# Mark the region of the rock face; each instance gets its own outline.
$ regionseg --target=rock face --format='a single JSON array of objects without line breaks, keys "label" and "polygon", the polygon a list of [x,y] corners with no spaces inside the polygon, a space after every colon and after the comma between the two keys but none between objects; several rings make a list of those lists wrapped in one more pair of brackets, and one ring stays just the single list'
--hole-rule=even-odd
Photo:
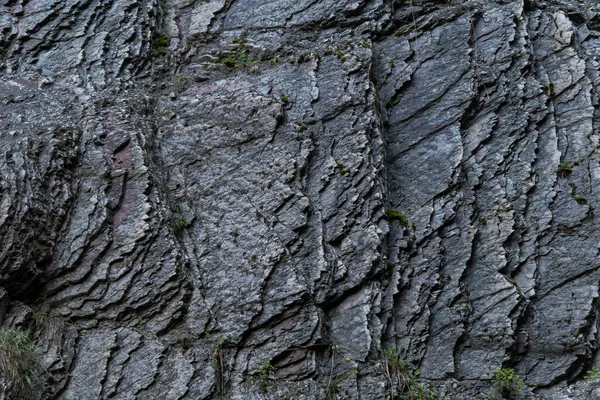
[{"label": "rock face", "polygon": [[[0,312],[4,327],[28,330],[37,341],[45,374],[36,398],[64,400],[123,399],[390,399],[383,355],[391,347],[420,371],[423,381],[449,399],[485,399],[490,391],[493,372],[511,367],[529,384],[523,399],[585,399],[600,395],[597,385],[584,382],[584,373],[599,364],[600,219],[594,212],[600,205],[600,3],[580,0],[141,0],[87,1],[3,0],[0,4]],[[0,399],[20,399],[19,389],[0,372]]]}]

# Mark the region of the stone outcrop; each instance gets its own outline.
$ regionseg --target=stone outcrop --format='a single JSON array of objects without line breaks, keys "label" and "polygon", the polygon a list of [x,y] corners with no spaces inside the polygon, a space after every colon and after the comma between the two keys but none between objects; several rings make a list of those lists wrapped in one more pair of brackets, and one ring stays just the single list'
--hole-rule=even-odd
[{"label": "stone outcrop", "polygon": [[[44,399],[383,399],[391,397],[384,369],[385,349],[394,348],[420,372],[422,381],[449,399],[487,399],[492,375],[499,368],[514,368],[528,385],[522,399],[579,399],[600,397],[600,386],[584,381],[585,372],[600,364],[598,356],[598,293],[600,281],[600,184],[600,4],[592,0],[315,0],[79,1],[7,0],[0,3],[0,313],[4,326],[29,331],[40,347]],[[0,399],[19,399],[18,388],[0,373]]]}]

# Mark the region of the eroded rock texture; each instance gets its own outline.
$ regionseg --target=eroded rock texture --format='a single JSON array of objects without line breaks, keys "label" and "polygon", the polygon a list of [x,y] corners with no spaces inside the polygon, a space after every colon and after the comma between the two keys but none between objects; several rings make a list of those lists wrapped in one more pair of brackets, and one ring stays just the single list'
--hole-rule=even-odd
[{"label": "eroded rock texture", "polygon": [[[600,3],[580,0],[139,0],[3,0],[0,6],[0,310],[4,326],[31,331],[41,346],[46,399],[386,399],[390,391],[381,366],[383,350],[394,347],[420,370],[425,381],[450,399],[484,399],[489,392],[492,372],[511,366],[530,384],[523,399],[594,399],[596,386],[583,382],[584,372],[598,365],[598,294],[600,278],[600,153],[600,63]],[[2,376],[0,399],[18,399],[17,388]]]}]

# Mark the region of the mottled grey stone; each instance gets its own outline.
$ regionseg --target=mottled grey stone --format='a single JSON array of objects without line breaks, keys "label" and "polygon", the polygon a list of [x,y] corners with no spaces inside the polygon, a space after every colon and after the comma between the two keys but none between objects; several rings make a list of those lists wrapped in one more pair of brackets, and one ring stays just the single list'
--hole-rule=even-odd
[{"label": "mottled grey stone", "polygon": [[[600,204],[599,112],[600,4],[575,0],[414,0],[410,1],[340,0],[78,1],[19,0],[0,3],[0,320],[3,326],[27,330],[38,343],[47,399],[389,399],[390,383],[385,374],[385,350],[393,348],[420,373],[421,379],[448,399],[486,399],[491,390],[491,376],[498,368],[514,368],[529,385],[519,399],[583,399],[599,397],[597,383],[582,379],[598,360],[599,222],[595,214]],[[10,379],[0,371],[0,400],[19,397]]]}]

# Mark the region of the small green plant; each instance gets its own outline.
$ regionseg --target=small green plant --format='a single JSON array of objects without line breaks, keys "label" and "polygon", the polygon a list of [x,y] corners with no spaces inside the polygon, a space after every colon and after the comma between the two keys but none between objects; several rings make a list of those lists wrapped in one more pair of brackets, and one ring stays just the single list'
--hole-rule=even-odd
[{"label": "small green plant", "polygon": [[550,98],[556,96],[555,86],[552,82],[547,85],[543,85],[543,91],[546,96]]},{"label": "small green plant", "polygon": [[404,228],[408,228],[408,221],[407,217],[403,214],[397,211],[392,209],[387,212],[388,219],[391,221],[395,220],[399,221],[400,225]]},{"label": "small green plant", "polygon": [[173,230],[176,235],[180,235],[187,224],[187,220],[183,217],[180,217],[173,221],[172,226]]},{"label": "small green plant", "polygon": [[36,398],[40,389],[42,373],[43,371],[40,365],[36,345],[31,339],[27,333],[19,330],[0,328],[0,370],[11,380],[19,399],[29,399]]},{"label": "small green plant", "polygon": [[259,368],[257,372],[260,378],[260,385],[263,392],[267,394],[267,386],[269,378],[274,375],[274,368],[270,361],[266,359],[262,359],[258,365]]},{"label": "small green plant", "polygon": [[578,204],[582,205],[586,205],[588,202],[586,197],[582,196],[575,196],[575,199]]},{"label": "small green plant", "polygon": [[187,77],[184,75],[176,75],[175,77],[175,81],[178,86],[183,86],[187,81]]},{"label": "small green plant", "polygon": [[303,62],[308,62],[311,58],[311,53],[306,52],[301,54],[300,54],[297,59],[298,64],[305,63]]},{"label": "small green plant", "polygon": [[[352,366],[356,366],[356,362],[352,359],[342,354],[339,345],[332,343],[328,348],[328,352],[329,362],[331,363],[331,367],[325,389],[325,400],[337,400],[341,398],[346,398],[342,395],[340,395],[341,389],[341,383],[345,381],[348,378],[356,378],[359,374],[359,370],[354,368],[350,369]],[[336,362],[336,359],[341,359],[347,366],[343,366],[342,362]],[[342,369],[341,371],[336,368],[342,364]]]},{"label": "small green plant", "polygon": [[267,359],[261,359],[258,365],[259,368],[257,372],[261,376],[268,377],[274,375],[274,368],[270,361]]},{"label": "small green plant", "polygon": [[246,40],[243,38],[237,40],[233,40],[233,44],[236,44],[232,48],[233,54],[229,53],[227,57],[222,52],[218,52],[217,55],[219,62],[232,69],[241,69],[245,67],[257,67],[251,72],[255,73],[259,72],[257,62],[251,59],[251,58],[248,54],[249,50],[246,44]]},{"label": "small green plant", "polygon": [[218,339],[206,331],[205,334],[209,339],[212,343],[214,352],[213,359],[213,364],[212,362],[213,367],[217,369],[222,367],[222,347],[225,340],[225,335],[222,336]]},{"label": "small green plant", "polygon": [[218,339],[209,333],[210,332],[205,331],[205,335],[208,337],[212,344],[213,348],[212,365],[215,370],[219,370],[220,374],[220,392],[222,396],[224,394],[225,382],[225,370],[223,350],[223,344],[226,338],[226,335],[223,335]]},{"label": "small green plant", "polygon": [[492,377],[492,383],[494,386],[489,396],[496,399],[514,399],[522,392],[526,385],[513,369],[509,368],[503,368],[495,371]]},{"label": "small green plant", "polygon": [[339,345],[332,343],[329,349],[329,353],[331,364],[331,369],[327,385],[327,390],[325,396],[327,400],[331,400],[335,399],[336,395],[339,391],[339,384],[342,380],[337,378],[335,379],[333,378],[334,374],[335,359],[336,355],[340,350]]},{"label": "small green plant", "polygon": [[230,68],[242,68],[243,66],[244,65],[240,62],[238,60],[236,57],[232,56],[232,57],[225,58],[220,62],[226,66]]},{"label": "small green plant", "polygon": [[157,39],[155,45],[155,55],[158,57],[162,57],[168,54],[168,50],[170,46],[170,42],[167,36],[168,35],[162,34]]},{"label": "small green plant", "polygon": [[561,177],[567,177],[571,175],[574,171],[574,166],[570,164],[569,164],[567,160],[565,160],[559,167],[558,171],[558,175]]},{"label": "small green plant", "polygon": [[342,381],[342,379],[340,378],[330,379],[327,391],[327,398],[328,400],[332,400],[336,399],[336,395],[340,392],[340,388],[339,386]]},{"label": "small green plant", "polygon": [[281,97],[281,101],[286,105],[288,105],[290,102],[289,98],[284,94],[282,92]]},{"label": "small green plant", "polygon": [[423,383],[419,381],[420,370],[414,370],[411,364],[401,359],[400,355],[394,347],[384,351],[382,364],[383,372],[388,382],[388,387],[390,399],[423,400],[434,400],[439,399],[439,395],[434,391],[426,387]]},{"label": "small green plant", "polygon": [[302,132],[306,130],[307,128],[307,126],[303,123],[298,121],[299,122],[296,122],[297,127],[298,125],[298,132]]},{"label": "small green plant", "polygon": [[138,316],[137,319],[139,325],[143,327],[147,322],[148,321],[141,316]]},{"label": "small green plant", "polygon": [[338,168],[341,175],[344,175],[348,173],[349,171],[345,168],[344,164],[341,163],[336,161],[336,164]]},{"label": "small green plant", "polygon": [[587,371],[585,376],[584,377],[585,380],[589,382],[597,381],[600,380],[600,369],[594,366],[589,370]]},{"label": "small green plant", "polygon": [[38,325],[42,325],[47,318],[48,318],[49,314],[40,310],[38,310],[34,312],[34,318],[37,326]]}]

